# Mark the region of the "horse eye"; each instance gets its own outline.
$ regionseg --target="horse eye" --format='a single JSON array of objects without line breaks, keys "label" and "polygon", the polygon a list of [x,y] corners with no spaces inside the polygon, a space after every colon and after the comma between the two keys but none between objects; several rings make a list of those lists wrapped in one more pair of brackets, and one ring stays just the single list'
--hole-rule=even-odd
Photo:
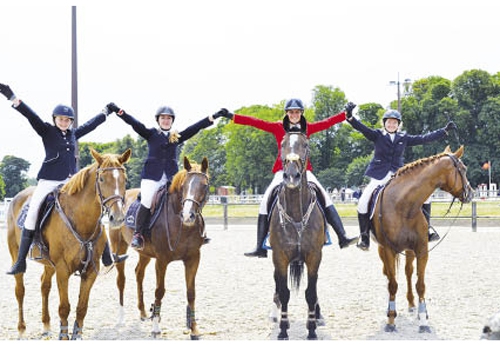
[{"label": "horse eye", "polygon": [[99,178],[99,182],[103,183],[104,181],[104,179],[101,175]]}]

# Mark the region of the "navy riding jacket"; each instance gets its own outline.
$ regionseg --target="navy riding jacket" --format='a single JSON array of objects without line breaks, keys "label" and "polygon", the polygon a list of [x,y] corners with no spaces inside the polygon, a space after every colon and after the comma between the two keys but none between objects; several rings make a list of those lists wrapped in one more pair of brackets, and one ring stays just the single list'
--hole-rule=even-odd
[{"label": "navy riding jacket", "polygon": [[144,164],[141,174],[141,179],[148,179],[156,181],[160,180],[164,172],[170,181],[173,177],[178,171],[178,154],[177,149],[180,144],[192,137],[204,128],[209,127],[212,123],[207,117],[188,127],[179,133],[180,137],[177,142],[169,142],[170,132],[166,135],[158,128],[146,128],[143,124],[127,113],[123,112],[119,117],[132,126],[133,130],[146,140],[148,144],[148,156]]},{"label": "navy riding jacket", "polygon": [[42,121],[40,117],[28,106],[23,101],[16,107],[12,106],[29,120],[28,121],[42,139],[45,151],[45,158],[41,168],[38,173],[37,178],[38,180],[42,179],[58,181],[62,181],[76,173],[76,159],[75,154],[76,140],[89,133],[106,120],[106,116],[102,113],[97,115],[89,121],[75,129],[68,129],[65,134],[55,125]]},{"label": "navy riding jacket", "polygon": [[349,122],[354,128],[363,134],[366,138],[374,143],[374,155],[365,172],[366,176],[380,180],[386,176],[389,171],[395,172],[404,165],[404,151],[407,146],[414,146],[424,144],[444,138],[447,134],[444,128],[429,133],[424,135],[410,135],[405,132],[399,132],[395,133],[394,141],[392,141],[388,133],[380,129],[372,129],[366,126],[360,121],[353,117]]}]

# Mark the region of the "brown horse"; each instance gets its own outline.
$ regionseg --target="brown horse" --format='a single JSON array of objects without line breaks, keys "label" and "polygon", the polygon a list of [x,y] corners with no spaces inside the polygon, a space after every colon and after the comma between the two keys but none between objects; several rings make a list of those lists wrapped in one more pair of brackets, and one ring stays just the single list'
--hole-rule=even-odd
[{"label": "brown horse", "polygon": [[317,288],[318,272],[322,257],[322,248],[325,242],[325,220],[314,189],[307,181],[306,174],[307,162],[309,154],[309,143],[307,137],[300,133],[287,133],[282,142],[283,181],[279,187],[276,205],[270,214],[270,242],[272,249],[274,269],[275,293],[274,301],[281,312],[279,340],[288,340],[287,330],[290,326],[288,315],[288,304],[290,296],[290,290],[288,286],[288,268],[290,272],[291,285],[298,291],[305,263],[307,267],[307,274],[308,284],[305,292],[305,296],[308,306],[308,317],[307,321],[308,339],[317,339],[316,328],[322,321],[317,295]]},{"label": "brown horse", "polygon": [[[155,300],[151,308],[152,313],[149,318],[153,321],[152,335],[155,337],[162,333],[159,326],[160,318],[161,302],[165,292],[165,279],[167,266],[170,262],[181,260],[184,264],[188,306],[186,318],[187,328],[190,332],[191,339],[198,339],[200,335],[195,317],[195,280],[200,260],[200,248],[203,244],[205,227],[204,220],[201,213],[209,194],[208,160],[203,158],[201,165],[193,164],[193,166],[185,156],[184,161],[184,168],[175,175],[168,191],[168,198],[163,204],[160,214],[152,226],[150,238],[145,238],[144,250],[139,251],[139,260],[135,269],[137,286],[138,306],[142,320],[147,319],[143,297],[143,282],[146,268],[152,258],[156,258],[156,281]],[[133,234],[133,229],[125,225],[118,232],[111,232],[112,247],[120,254],[126,253]],[[117,283],[121,308],[120,314],[123,315],[123,308],[125,280],[124,262],[116,265],[118,274]],[[126,197],[126,208],[128,209],[137,198],[140,189],[127,190]]]},{"label": "brown horse", "polygon": [[383,264],[383,272],[388,278],[389,303],[387,312],[388,320],[385,330],[389,332],[395,331],[395,319],[397,315],[395,302],[398,284],[395,278],[399,253],[404,252],[406,257],[405,269],[407,284],[407,298],[411,312],[415,307],[412,285],[413,263],[416,257],[417,263],[417,278],[416,289],[419,297],[418,316],[420,321],[419,332],[431,332],[427,322],[428,317],[425,299],[425,271],[428,258],[428,224],[421,208],[423,204],[432,193],[438,188],[450,193],[454,198],[458,198],[463,203],[471,202],[473,191],[466,177],[466,168],[460,159],[464,151],[463,145],[453,154],[448,146],[443,153],[415,161],[399,169],[393,177],[381,191],[376,204],[372,224],[376,239],[379,245],[378,252]]},{"label": "brown horse", "polygon": [[[56,274],[60,302],[59,306],[60,328],[59,339],[68,339],[68,317],[70,310],[68,295],[69,276],[77,271],[80,275],[81,279],[79,296],[72,339],[81,339],[84,320],[88,307],[89,295],[99,269],[99,260],[102,255],[107,238],[103,231],[101,220],[103,213],[107,213],[111,222],[123,222],[123,200],[125,192],[126,175],[123,165],[129,160],[131,153],[130,149],[121,155],[104,154],[102,155],[91,149],[95,162],[77,173],[63,186],[56,198],[55,206],[46,220],[41,237],[48,248],[48,256],[37,258],[45,266],[41,279],[42,305],[42,320],[45,333],[50,334],[49,296],[53,275]],[[13,263],[16,259],[19,248],[21,230],[16,222],[25,202],[30,199],[34,188],[28,188],[17,194],[9,205],[7,220],[8,224],[7,240]],[[23,307],[25,290],[24,285],[24,273],[14,275],[16,280],[15,293],[18,303],[18,329],[21,338],[26,329]]]}]

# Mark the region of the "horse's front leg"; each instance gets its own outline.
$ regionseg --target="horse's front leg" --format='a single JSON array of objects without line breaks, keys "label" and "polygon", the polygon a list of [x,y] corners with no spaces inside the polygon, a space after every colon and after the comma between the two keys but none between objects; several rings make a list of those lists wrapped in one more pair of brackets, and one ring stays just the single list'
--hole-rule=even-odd
[{"label": "horse's front leg", "polygon": [[81,277],[80,284],[79,296],[78,301],[76,312],[76,319],[74,324],[72,336],[71,340],[81,340],[83,331],[84,320],[88,310],[88,303],[90,295],[91,290],[97,276],[97,274],[94,270],[90,270],[86,276]]},{"label": "horse's front leg", "polygon": [[415,255],[413,251],[406,251],[405,254],[406,255],[405,272],[407,284],[407,295],[406,295],[408,303],[408,308],[409,312],[413,312],[415,310],[415,306],[413,290],[412,281],[412,277],[414,269],[413,264],[415,257]]},{"label": "horse's front leg", "polygon": [[42,314],[43,332],[43,336],[50,336],[51,331],[50,322],[49,299],[49,295],[51,290],[52,284],[52,278],[55,273],[54,267],[46,265],[44,267],[44,271],[41,278],[41,284],[42,306]]},{"label": "horse's front leg", "polygon": [[385,329],[386,332],[393,332],[396,330],[395,319],[397,317],[396,306],[396,295],[398,287],[398,284],[395,278],[396,272],[395,273],[396,254],[389,248],[385,248],[379,245],[379,255],[382,261],[384,266],[383,271],[386,276],[388,280],[388,287],[389,297],[387,314],[388,320]]},{"label": "horse's front leg", "polygon": [[417,280],[416,287],[417,293],[419,297],[418,314],[418,318],[420,322],[419,331],[421,333],[431,333],[431,329],[428,325],[428,316],[425,299],[425,289],[426,291],[425,282],[425,272],[426,266],[428,259],[428,253],[427,248],[423,248],[419,253],[417,250]]},{"label": "horse's front leg", "polygon": [[198,329],[195,314],[195,307],[196,289],[195,281],[200,259],[200,254],[198,250],[198,253],[192,255],[189,259],[184,261],[185,271],[185,275],[187,299],[188,304],[186,312],[186,325],[190,332],[190,336],[191,340],[199,340],[200,336],[200,333]]},{"label": "horse's front leg", "polygon": [[152,306],[151,311],[152,313],[151,318],[153,323],[152,332],[151,331],[152,336],[156,338],[159,335],[161,335],[161,330],[159,324],[161,320],[160,311],[161,313],[161,305],[165,292],[165,279],[167,263],[157,258],[155,267],[156,275],[156,279],[155,300]]},{"label": "horse's front leg", "polygon": [[69,271],[69,267],[61,263],[56,269],[56,278],[58,286],[59,296],[59,309],[60,325],[60,329],[59,340],[69,340],[68,325],[68,317],[70,310],[70,305],[68,295]]},{"label": "horse's front leg", "polygon": [[274,278],[276,286],[276,290],[278,294],[281,305],[280,331],[278,336],[278,340],[289,340],[287,331],[290,327],[290,323],[288,317],[288,306],[290,295],[290,291],[287,282],[288,278],[287,269],[288,263],[284,264],[279,264],[275,262],[275,267]]},{"label": "horse's front leg", "polygon": [[23,306],[25,293],[24,278],[24,273],[14,275],[15,279],[15,294],[18,304],[18,324],[17,328],[18,328],[19,337],[22,338],[26,330],[26,326],[24,318],[24,311]]},{"label": "horse's front leg", "polygon": [[146,268],[149,263],[151,259],[145,256],[139,255],[139,260],[135,269],[137,289],[137,294],[138,308],[140,312],[140,317],[143,321],[148,318],[145,310],[143,294],[143,284],[145,273]]},{"label": "horse's front leg", "polygon": [[[126,280],[125,269],[126,260],[115,264],[117,274],[116,281],[117,287],[119,291],[119,308],[117,325],[124,325],[125,312],[124,307],[124,292]],[[128,247],[127,243],[119,231],[118,235],[113,232],[110,232],[110,236],[112,247],[115,251],[117,255],[121,255],[126,254]]]}]

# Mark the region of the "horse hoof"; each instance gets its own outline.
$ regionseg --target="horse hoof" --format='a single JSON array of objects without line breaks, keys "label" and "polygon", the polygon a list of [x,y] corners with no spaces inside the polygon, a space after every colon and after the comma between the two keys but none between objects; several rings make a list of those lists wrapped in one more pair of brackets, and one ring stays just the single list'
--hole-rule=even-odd
[{"label": "horse hoof", "polygon": [[289,340],[288,334],[286,332],[282,332],[278,335],[277,339],[280,340]]},{"label": "horse hoof", "polygon": [[317,319],[316,321],[316,325],[319,326],[325,326],[326,324],[325,320],[322,317],[321,319]]},{"label": "horse hoof", "polygon": [[386,324],[385,329],[384,328],[385,332],[397,332],[396,329],[396,325]]},{"label": "horse hoof", "polygon": [[278,322],[278,318],[276,317],[269,317],[269,321],[272,323],[276,323]]},{"label": "horse hoof", "polygon": [[151,335],[155,340],[160,334],[161,336],[161,332],[156,331],[152,331],[151,334]]},{"label": "horse hoof", "polygon": [[195,335],[191,334],[190,337],[191,340],[200,340],[200,336],[199,335]]},{"label": "horse hoof", "polygon": [[409,313],[414,313],[416,309],[415,307],[409,307],[408,310]]},{"label": "horse hoof", "polygon": [[431,330],[429,326],[420,326],[419,329],[419,333],[431,333]]}]

